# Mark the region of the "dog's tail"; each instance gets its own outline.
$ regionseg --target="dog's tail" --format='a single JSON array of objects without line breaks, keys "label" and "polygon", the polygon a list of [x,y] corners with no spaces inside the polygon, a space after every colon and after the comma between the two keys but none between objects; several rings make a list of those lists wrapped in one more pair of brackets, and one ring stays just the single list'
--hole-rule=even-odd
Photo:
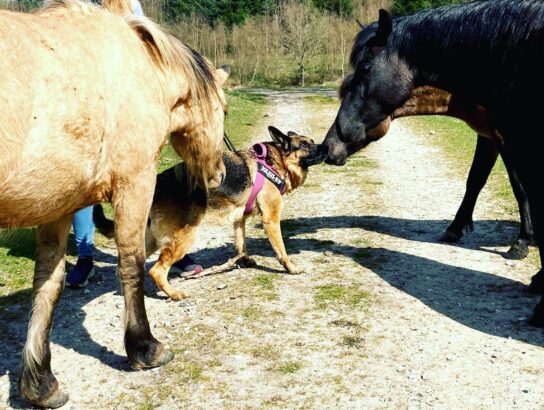
[{"label": "dog's tail", "polygon": [[105,216],[103,208],[101,204],[98,204],[93,207],[93,219],[95,226],[100,233],[108,238],[112,238],[114,235],[114,221],[109,219]]}]

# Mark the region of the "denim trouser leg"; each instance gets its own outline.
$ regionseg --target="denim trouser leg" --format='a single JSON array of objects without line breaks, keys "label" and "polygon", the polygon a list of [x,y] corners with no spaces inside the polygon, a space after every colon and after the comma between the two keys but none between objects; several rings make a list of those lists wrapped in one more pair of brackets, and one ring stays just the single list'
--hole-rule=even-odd
[{"label": "denim trouser leg", "polygon": [[93,256],[94,246],[94,233],[93,212],[93,208],[92,206],[84,208],[74,214],[73,221],[73,226],[75,242],[78,252],[78,256],[81,257]]}]

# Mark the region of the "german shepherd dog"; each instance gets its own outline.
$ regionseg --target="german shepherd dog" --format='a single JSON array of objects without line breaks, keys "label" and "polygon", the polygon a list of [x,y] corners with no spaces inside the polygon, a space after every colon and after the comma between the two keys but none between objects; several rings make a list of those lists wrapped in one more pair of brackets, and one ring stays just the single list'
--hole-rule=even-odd
[{"label": "german shepherd dog", "polygon": [[[286,252],[280,228],[280,216],[283,205],[283,193],[288,193],[304,183],[309,166],[322,162],[327,155],[309,138],[290,132],[286,135],[274,127],[268,127],[273,142],[258,144],[251,149],[222,153],[227,173],[221,186],[206,193],[203,189],[193,186],[185,165],[181,163],[158,174],[153,202],[146,231],[146,251],[147,257],[160,249],[160,257],[148,272],[158,287],[174,300],[185,298],[187,294],[171,286],[168,280],[168,273],[172,265],[183,257],[193,245],[198,227],[206,214],[214,221],[232,221],[234,229],[234,243],[237,256],[220,266],[211,269],[232,267],[237,263],[243,267],[251,267],[257,264],[247,253],[245,234],[245,222],[251,216],[259,215],[267,235],[279,261],[289,274],[299,274],[303,271],[293,264]],[[94,218],[97,229],[107,236],[112,236],[113,222],[105,218],[101,205],[96,205]],[[254,188],[259,172],[269,172],[260,168],[259,155],[277,174],[265,178],[261,189],[255,196]],[[255,204],[247,203],[252,196]]]}]

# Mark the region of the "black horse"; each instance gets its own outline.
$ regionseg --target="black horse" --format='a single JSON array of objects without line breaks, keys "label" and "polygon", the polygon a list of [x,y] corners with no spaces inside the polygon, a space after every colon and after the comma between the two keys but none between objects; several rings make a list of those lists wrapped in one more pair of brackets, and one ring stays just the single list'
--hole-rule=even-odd
[{"label": "black horse", "polygon": [[[499,0],[477,2],[426,10],[414,15],[393,20],[386,11],[381,10],[379,22],[366,27],[357,35],[351,56],[351,62],[355,70],[344,82],[341,92],[342,103],[337,116],[323,143],[328,150],[328,164],[344,165],[347,157],[381,136],[371,132],[407,101],[415,88],[427,85],[443,89],[477,107],[484,107],[487,113],[488,126],[494,130],[495,142],[501,147],[503,155],[515,170],[528,197],[537,245],[540,249],[541,265],[544,259],[542,251],[544,228],[544,198],[541,194],[542,186],[542,143],[538,141],[538,130],[531,120],[538,120],[544,106],[544,81],[541,64],[544,59],[544,3],[540,0]],[[542,269],[532,278],[530,290],[541,294],[544,290],[544,273]],[[534,325],[544,327],[544,298],[542,298],[531,321]]]}]

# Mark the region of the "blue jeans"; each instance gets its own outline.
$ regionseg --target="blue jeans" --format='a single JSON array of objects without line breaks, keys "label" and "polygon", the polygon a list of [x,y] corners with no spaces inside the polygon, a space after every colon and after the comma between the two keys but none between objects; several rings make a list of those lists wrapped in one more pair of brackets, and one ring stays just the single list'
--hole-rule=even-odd
[{"label": "blue jeans", "polygon": [[73,215],[73,226],[75,242],[78,252],[78,257],[84,257],[93,256],[94,250],[94,228],[95,230],[93,219],[93,207],[91,206],[82,209]]}]

